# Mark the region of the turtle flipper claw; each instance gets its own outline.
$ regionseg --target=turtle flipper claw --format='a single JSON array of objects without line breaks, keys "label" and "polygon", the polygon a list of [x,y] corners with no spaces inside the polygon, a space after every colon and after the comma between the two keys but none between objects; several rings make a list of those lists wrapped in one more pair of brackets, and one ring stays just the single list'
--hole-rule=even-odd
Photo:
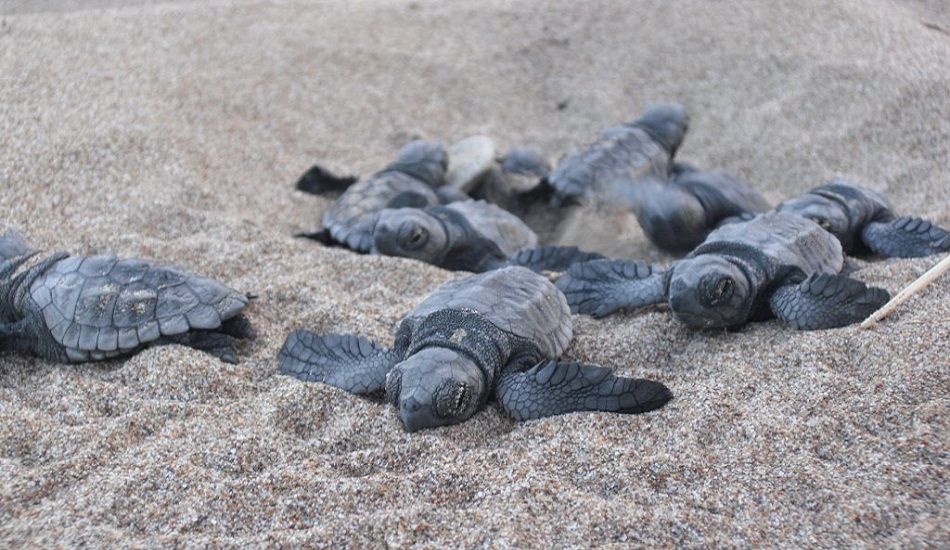
[{"label": "turtle flipper claw", "polygon": [[668,388],[660,382],[616,376],[609,367],[571,362],[546,361],[525,371],[506,373],[499,382],[497,393],[501,405],[516,420],[528,420],[579,411],[602,411],[622,413],[642,413],[662,407],[673,396]]},{"label": "turtle flipper claw", "polygon": [[278,355],[280,373],[306,381],[322,382],[353,393],[363,395],[384,390],[387,374],[400,358],[392,350],[383,348],[361,336],[331,333],[320,335],[304,330],[295,330],[289,334]]},{"label": "turtle flipper claw", "polygon": [[861,234],[864,244],[876,254],[887,257],[920,257],[950,251],[950,232],[924,219],[911,217],[901,217],[889,222],[872,222],[864,227]]},{"label": "turtle flipper claw", "polygon": [[769,302],[771,308],[777,317],[799,330],[815,330],[841,327],[863,320],[889,300],[887,291],[874,287],[869,287],[860,281],[843,276],[823,273],[813,274],[797,285],[786,285],[778,288],[773,294]]}]

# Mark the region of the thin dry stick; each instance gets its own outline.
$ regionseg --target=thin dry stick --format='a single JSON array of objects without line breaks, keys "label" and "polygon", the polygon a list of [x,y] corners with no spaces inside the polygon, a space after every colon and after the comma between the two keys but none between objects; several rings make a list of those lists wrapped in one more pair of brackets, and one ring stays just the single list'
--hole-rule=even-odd
[{"label": "thin dry stick", "polygon": [[942,274],[950,269],[950,254],[905,288],[883,306],[876,311],[860,324],[860,328],[864,329],[868,328],[881,319],[888,315],[901,304],[913,295],[922,290]]}]

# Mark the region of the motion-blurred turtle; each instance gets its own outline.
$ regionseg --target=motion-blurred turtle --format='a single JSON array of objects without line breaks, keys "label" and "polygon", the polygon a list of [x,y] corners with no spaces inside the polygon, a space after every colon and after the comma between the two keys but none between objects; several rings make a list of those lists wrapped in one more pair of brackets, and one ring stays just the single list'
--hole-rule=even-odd
[{"label": "motion-blurred turtle", "polygon": [[205,351],[227,362],[236,363],[235,339],[253,338],[253,332],[242,311],[250,298],[211,279],[188,273],[177,268],[140,259],[118,259],[113,256],[71,256],[60,251],[34,263],[28,263],[37,254],[18,232],[8,231],[0,236],[0,350],[27,351],[48,360],[70,363],[99,360],[130,354],[149,346],[164,344],[181,344]]},{"label": "motion-blurred turtle", "polygon": [[616,376],[609,368],[570,361],[557,361],[572,338],[571,314],[561,292],[547,279],[523,267],[510,267],[453,280],[441,286],[402,319],[397,328],[394,344],[387,349],[358,335],[329,333],[321,335],[297,329],[288,336],[279,354],[280,372],[302,380],[322,382],[359,395],[384,392],[388,401],[397,407],[399,417],[408,431],[461,423],[475,414],[491,398],[497,399],[505,411],[517,420],[535,419],[569,412],[593,410],[623,413],[641,413],[661,407],[672,397],[670,391],[660,382]]},{"label": "motion-blurred turtle", "polygon": [[641,262],[626,260],[598,260],[575,264],[557,282],[574,312],[601,316],[622,308],[632,308],[666,302],[677,319],[693,328],[737,327],[749,321],[775,316],[798,329],[806,330],[834,328],[860,321],[885,303],[889,297],[885,290],[867,286],[862,282],[840,274],[844,264],[843,250],[837,239],[811,220],[793,214],[772,211],[746,221],[724,225],[710,233],[703,243],[682,259],[675,261],[666,269],[658,269]]},{"label": "motion-blurred turtle", "polygon": [[573,203],[613,204],[619,201],[630,207],[632,188],[644,181],[667,182],[671,172],[671,162],[688,129],[689,117],[684,107],[674,102],[649,105],[638,121],[603,130],[598,139],[580,150],[561,159],[557,166],[546,178],[546,183],[553,188],[552,205],[557,206]]},{"label": "motion-blurred turtle", "polygon": [[743,182],[722,171],[702,171],[686,163],[674,162],[672,175],[666,182],[646,177],[633,191],[633,210],[643,231],[655,245],[666,251],[680,253],[689,251],[698,245],[722,222],[733,217],[765,212],[772,208],[763,197]]}]

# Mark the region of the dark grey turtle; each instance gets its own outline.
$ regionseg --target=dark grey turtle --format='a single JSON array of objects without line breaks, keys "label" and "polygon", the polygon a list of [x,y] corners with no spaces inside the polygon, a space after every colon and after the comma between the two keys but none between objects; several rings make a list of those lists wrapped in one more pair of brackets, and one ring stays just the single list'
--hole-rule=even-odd
[{"label": "dark grey turtle", "polygon": [[594,410],[627,413],[639,413],[659,408],[672,397],[668,389],[659,382],[615,376],[609,368],[581,363],[556,361],[572,339],[571,315],[563,296],[549,280],[522,267],[512,267],[469,276],[442,285],[400,321],[392,347],[386,349],[360,336],[334,333],[320,335],[297,329],[288,336],[279,354],[280,372],[302,380],[322,382],[359,395],[384,391],[388,401],[396,406],[401,420],[408,431],[460,423],[471,417],[493,396],[514,419],[527,420],[576,411]]},{"label": "dark grey turtle", "polygon": [[579,151],[564,157],[545,180],[553,189],[552,205],[557,206],[572,203],[587,203],[612,204],[618,201],[629,203],[631,189],[643,181],[667,182],[670,174],[670,162],[688,130],[689,118],[683,106],[675,103],[652,104],[636,122],[604,130],[598,140]]},{"label": "dark grey turtle", "polygon": [[542,217],[551,210],[549,205],[553,197],[553,188],[544,181],[552,169],[550,161],[540,152],[532,148],[519,146],[509,149],[502,157],[498,158],[493,168],[470,189],[469,195],[476,199],[482,199],[497,205],[529,221],[542,221],[537,217]]},{"label": "dark grey turtle", "polygon": [[873,190],[840,179],[817,187],[799,197],[783,202],[775,210],[799,215],[814,221],[838,238],[846,254],[868,252],[887,257],[919,257],[950,251],[950,233],[926,220],[906,216],[898,217],[891,205],[881,194]]},{"label": "dark grey turtle", "polygon": [[350,184],[354,178],[338,178],[319,166],[312,168],[298,184],[299,189],[305,180],[304,189],[311,191],[345,188],[343,193],[323,215],[322,229],[315,232],[297,234],[328,244],[340,244],[359,252],[369,252],[372,245],[372,231],[376,213],[386,208],[423,207],[440,203],[439,189],[444,185],[447,163],[447,158],[441,145],[433,142],[414,141],[402,148],[395,160],[379,172]]},{"label": "dark grey turtle", "polygon": [[676,318],[693,328],[735,327],[750,321],[774,315],[798,329],[807,330],[839,327],[862,320],[888,300],[888,292],[839,274],[845,264],[840,242],[813,221],[789,213],[767,212],[747,221],[725,225],[711,232],[706,240],[683,259],[674,262],[665,270],[656,269],[644,263],[627,260],[600,260],[576,264],[557,282],[574,312],[601,316],[621,308],[630,308],[667,302]]},{"label": "dark grey turtle", "polygon": [[548,246],[539,248],[537,236],[521,219],[495,205],[480,201],[468,200],[421,208],[384,209],[378,215],[374,228],[372,253],[412,258],[450,270],[482,272],[511,265],[520,265],[538,271],[563,271],[572,263],[594,259],[601,256],[582,252],[575,247]]},{"label": "dark grey turtle", "polygon": [[689,251],[701,243],[720,223],[732,217],[764,212],[772,208],[766,200],[746,184],[721,171],[701,171],[685,163],[674,162],[672,178],[664,182],[647,178],[634,190],[633,210],[641,227],[649,239],[659,248],[676,253]]},{"label": "dark grey turtle", "polygon": [[37,254],[18,233],[8,231],[0,237],[0,349],[29,351],[42,358],[60,362],[80,362],[105,359],[129,354],[151,345],[177,343],[205,351],[227,362],[236,363],[234,340],[253,337],[251,327],[241,312],[250,298],[211,279],[187,273],[177,268],[137,259],[118,259],[113,256],[70,256],[65,253],[55,253],[31,265],[27,262]]}]

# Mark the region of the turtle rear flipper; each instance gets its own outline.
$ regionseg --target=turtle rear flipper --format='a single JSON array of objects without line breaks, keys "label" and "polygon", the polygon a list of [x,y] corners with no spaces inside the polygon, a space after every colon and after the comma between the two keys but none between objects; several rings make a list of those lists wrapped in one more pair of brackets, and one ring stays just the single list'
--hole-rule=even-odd
[{"label": "turtle rear flipper", "polygon": [[641,413],[660,408],[673,397],[670,390],[661,383],[648,380],[615,376],[610,368],[600,366],[571,362],[548,361],[539,364],[526,371],[509,371],[500,378],[497,389],[498,399],[504,409],[518,421],[547,417],[577,411],[601,411],[623,413]]},{"label": "turtle rear flipper", "polygon": [[210,330],[194,330],[180,334],[161,338],[152,343],[152,345],[179,344],[207,353],[226,363],[233,364],[238,364],[236,352],[234,346],[235,338],[221,332]]},{"label": "turtle rear flipper", "polygon": [[902,217],[888,222],[873,222],[866,225],[863,229],[861,235],[863,243],[876,254],[887,257],[920,257],[950,251],[950,232],[922,218]]},{"label": "turtle rear flipper", "polygon": [[751,212],[745,212],[743,213],[726,217],[719,221],[716,225],[716,228],[731,224],[746,222],[751,220],[757,216],[758,214]]},{"label": "turtle rear flipper", "polygon": [[12,229],[6,229],[0,236],[0,262],[35,252],[35,251],[27,242],[24,236],[20,233]]},{"label": "turtle rear flipper", "polygon": [[303,174],[298,180],[295,185],[296,189],[304,192],[321,196],[333,196],[341,194],[359,179],[352,176],[341,177],[318,165],[314,165]]},{"label": "turtle rear flipper", "polygon": [[242,313],[222,322],[220,326],[214,329],[206,330],[191,330],[181,334],[163,337],[156,341],[155,344],[174,343],[187,346],[210,354],[227,363],[234,364],[238,363],[235,347],[235,340],[250,340],[255,338],[256,334],[247,318]]},{"label": "turtle rear flipper", "polygon": [[565,295],[572,312],[591,315],[597,317],[603,316],[619,309],[640,307],[663,302],[667,297],[667,271],[655,271],[652,266],[640,261],[612,259],[603,259],[575,264],[557,281],[556,285]]},{"label": "turtle rear flipper", "polygon": [[293,237],[298,238],[305,238],[317,241],[326,246],[342,246],[342,244],[334,240],[329,230],[325,228],[322,229],[308,232],[297,232],[293,234]]},{"label": "turtle rear flipper", "polygon": [[[471,197],[465,193],[465,192],[450,186],[442,186],[435,190],[440,204],[450,204],[448,203],[471,200]],[[423,208],[429,205],[417,206]]]},{"label": "turtle rear flipper", "polygon": [[428,196],[422,193],[411,191],[405,191],[394,196],[385,204],[385,208],[395,209],[400,208],[424,208],[432,204]]},{"label": "turtle rear flipper", "polygon": [[525,267],[539,273],[544,271],[561,272],[567,271],[573,264],[606,258],[602,255],[597,253],[585,252],[574,246],[545,245],[539,247],[524,249],[516,252],[507,258],[506,265],[520,266]]},{"label": "turtle rear flipper", "polygon": [[863,320],[889,300],[888,292],[880,288],[870,287],[859,281],[843,275],[813,274],[797,285],[787,285],[777,288],[769,300],[769,305],[777,317],[799,330],[815,330],[841,327]]},{"label": "turtle rear flipper", "polygon": [[358,395],[370,394],[384,390],[387,374],[402,357],[391,349],[384,348],[362,336],[331,333],[320,335],[304,330],[295,330],[289,334],[278,355],[280,373],[306,381],[322,382]]}]

